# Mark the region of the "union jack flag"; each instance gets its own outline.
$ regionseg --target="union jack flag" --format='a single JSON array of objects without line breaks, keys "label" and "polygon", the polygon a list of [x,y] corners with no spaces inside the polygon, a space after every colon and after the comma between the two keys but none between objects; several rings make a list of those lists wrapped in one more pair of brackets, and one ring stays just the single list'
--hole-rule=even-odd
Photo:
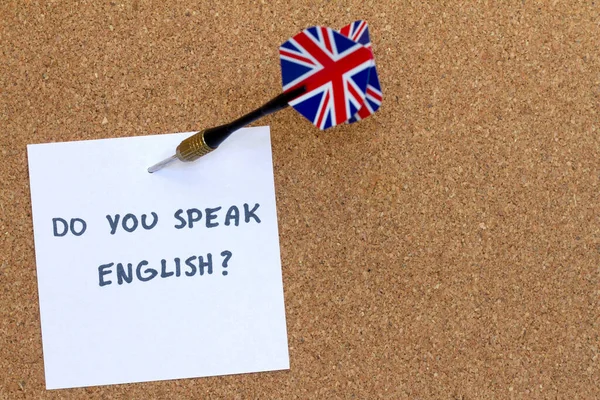
[{"label": "union jack flag", "polygon": [[[348,120],[348,123],[356,122],[369,116],[375,112],[380,108],[382,101],[382,92],[375,65],[373,63],[369,76],[364,106]],[[366,21],[360,20],[347,25],[340,30],[340,33],[354,41],[359,43],[368,48],[371,49],[371,45],[368,28]]]},{"label": "union jack flag", "polygon": [[301,32],[282,44],[279,50],[282,73],[283,91],[286,92],[304,85],[306,90],[304,94],[293,100],[289,104],[315,125],[323,130],[345,122],[365,106],[365,101],[371,68],[374,64],[372,50],[327,27],[311,27]]}]

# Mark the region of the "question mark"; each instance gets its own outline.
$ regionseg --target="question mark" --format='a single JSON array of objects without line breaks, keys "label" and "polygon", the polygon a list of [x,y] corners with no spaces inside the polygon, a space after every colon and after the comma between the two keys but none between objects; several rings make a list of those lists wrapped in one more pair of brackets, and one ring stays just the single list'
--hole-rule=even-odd
[{"label": "question mark", "polygon": [[[222,264],[223,268],[227,268],[228,266],[227,264],[231,257],[232,257],[232,253],[230,251],[226,250],[222,252],[221,251],[221,256],[225,257]],[[222,273],[225,277],[228,273],[229,272],[225,270]]]}]

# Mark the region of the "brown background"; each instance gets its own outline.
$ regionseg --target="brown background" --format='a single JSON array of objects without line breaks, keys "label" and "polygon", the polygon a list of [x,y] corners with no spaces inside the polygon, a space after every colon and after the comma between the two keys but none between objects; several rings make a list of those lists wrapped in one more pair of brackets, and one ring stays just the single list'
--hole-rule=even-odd
[{"label": "brown background", "polygon": [[[3,0],[0,9],[0,179],[0,398],[65,399],[155,398],[300,399],[310,398],[465,399],[496,398],[598,398],[600,394],[599,348],[600,312],[600,210],[598,193],[600,176],[600,2],[501,2],[310,1],[49,1]],[[27,143],[106,138],[188,131],[225,122],[264,102],[281,90],[277,46],[302,29],[317,24],[338,28],[360,17],[368,20],[385,101],[379,113],[361,123],[320,132],[291,109],[264,119],[259,124],[271,125],[291,365],[290,371],[45,392],[26,152]]]}]

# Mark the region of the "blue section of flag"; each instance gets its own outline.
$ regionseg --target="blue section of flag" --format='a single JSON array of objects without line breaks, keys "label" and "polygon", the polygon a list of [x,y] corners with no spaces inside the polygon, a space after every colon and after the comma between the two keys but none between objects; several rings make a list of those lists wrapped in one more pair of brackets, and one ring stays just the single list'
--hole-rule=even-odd
[{"label": "blue section of flag", "polygon": [[352,103],[349,104],[350,111],[350,115],[354,115],[358,110],[358,108]]},{"label": "blue section of flag", "polygon": [[380,107],[379,104],[378,104],[374,102],[368,98],[366,99],[369,104],[374,111],[375,111]]},{"label": "blue section of flag", "polygon": [[314,38],[318,40],[319,36],[317,27],[309,27],[311,28],[307,28],[306,31],[311,34]]},{"label": "blue section of flag", "polygon": [[371,71],[373,68],[367,68],[361,71],[360,71],[352,76],[351,79],[360,87],[366,87],[369,80],[369,76]]},{"label": "blue section of flag", "polygon": [[324,129],[330,128],[332,125],[331,113],[328,113],[326,118],[325,121],[323,128]]},{"label": "blue section of flag", "polygon": [[336,32],[334,36],[334,40],[337,50],[338,53],[342,53],[357,44],[353,41]]},{"label": "blue section of flag", "polygon": [[372,69],[372,71],[369,77],[369,85],[373,87],[379,91],[381,91],[381,88],[377,72],[375,66],[373,66]]},{"label": "blue section of flag", "polygon": [[299,103],[294,106],[295,109],[312,122],[316,119],[316,115],[318,111],[322,98],[324,94],[323,92],[315,94],[317,95],[310,97]]},{"label": "blue section of flag", "polygon": [[305,66],[301,64],[295,63],[285,59],[280,59],[282,75],[282,80],[284,86],[292,82],[310,71],[312,68]]},{"label": "blue section of flag", "polygon": [[287,41],[284,43],[283,43],[281,47],[291,50],[296,51],[298,50],[291,42]]}]

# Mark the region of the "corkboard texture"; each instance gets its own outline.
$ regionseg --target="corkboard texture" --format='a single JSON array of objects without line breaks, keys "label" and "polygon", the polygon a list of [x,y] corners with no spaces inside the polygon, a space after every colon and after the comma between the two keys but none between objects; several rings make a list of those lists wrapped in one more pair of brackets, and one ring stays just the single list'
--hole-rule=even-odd
[{"label": "corkboard texture", "polygon": [[[0,399],[334,399],[495,399],[530,398],[591,399],[600,397],[600,138],[600,1],[195,1],[2,0],[0,10]],[[325,25],[338,29],[357,18],[368,21],[384,97],[383,106],[374,116],[358,123],[321,132],[290,108],[257,122],[271,127],[291,367],[289,371],[51,391],[45,389],[26,150],[27,143],[122,137],[197,130],[229,121],[270,99],[281,90],[278,45],[309,25]]]}]

